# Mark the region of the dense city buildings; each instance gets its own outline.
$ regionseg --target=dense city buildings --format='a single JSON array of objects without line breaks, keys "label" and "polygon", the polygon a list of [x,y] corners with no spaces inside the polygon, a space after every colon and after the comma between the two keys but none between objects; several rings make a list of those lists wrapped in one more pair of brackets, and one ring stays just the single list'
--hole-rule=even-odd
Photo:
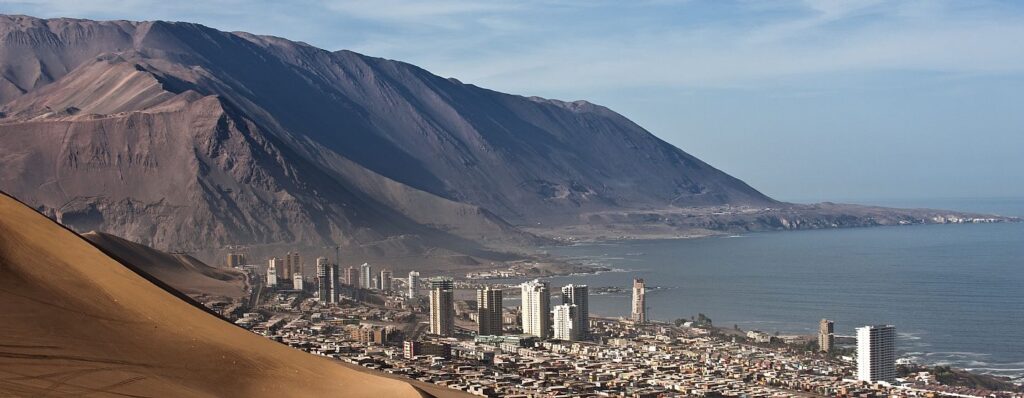
[{"label": "dense city buildings", "polygon": [[375,287],[373,281],[372,267],[367,263],[365,263],[360,266],[359,273],[359,281],[360,279],[359,287],[365,289],[374,289]]},{"label": "dense city buildings", "polygon": [[[573,325],[579,307],[566,298],[550,312],[554,340],[525,334],[469,336],[455,333],[454,316],[487,318],[471,310],[470,300],[453,301],[456,287],[464,298],[470,288],[477,294],[477,309],[494,307],[487,302],[501,302],[493,295],[487,300],[485,289],[497,292],[504,285],[457,281],[450,278],[429,278],[432,300],[430,311],[402,297],[364,291],[373,300],[344,300],[332,305],[311,298],[303,291],[264,289],[255,307],[221,311],[241,326],[295,348],[367,368],[481,396],[560,397],[731,397],[802,398],[816,397],[877,398],[886,397],[919,398],[958,397],[1021,398],[1020,393],[994,393],[980,388],[947,386],[936,381],[936,375],[921,370],[895,380],[895,384],[859,382],[856,358],[845,355],[820,355],[814,336],[780,336],[764,332],[714,328],[707,322],[667,323],[649,319],[644,323],[597,317],[590,320],[591,341],[573,341]],[[514,323],[520,311],[502,311],[506,323]],[[546,291],[544,284],[535,280],[519,286],[533,286],[532,291]],[[424,333],[428,330],[448,329],[440,334]],[[869,353],[863,358],[880,357]],[[423,324],[429,312],[429,325]]]},{"label": "dense city buildings", "polygon": [[819,323],[818,341],[819,351],[828,353],[833,351],[835,342],[834,329],[834,325],[833,321],[826,319],[822,319]]},{"label": "dense city buildings", "polygon": [[499,335],[503,334],[502,316],[502,303],[503,297],[502,290],[492,288],[488,286],[477,290],[477,311],[478,335]]},{"label": "dense city buildings", "polygon": [[408,291],[407,295],[409,299],[416,298],[419,294],[419,284],[420,276],[419,272],[415,271],[410,271],[408,275],[407,286]]},{"label": "dense city buildings", "polygon": [[589,290],[587,285],[568,284],[561,288],[562,298],[562,304],[571,304],[576,306],[575,315],[573,319],[573,327],[577,334],[577,339],[587,339],[589,335]]},{"label": "dense city buildings", "polygon": [[580,334],[578,318],[578,307],[573,304],[562,304],[554,307],[553,311],[553,337],[558,340],[575,341],[580,340]]},{"label": "dense city buildings", "polygon": [[895,383],[896,374],[895,363],[896,359],[895,350],[895,340],[896,336],[895,327],[891,325],[877,325],[857,328],[857,378],[862,381]]},{"label": "dense city buildings", "polygon": [[643,323],[648,321],[647,314],[646,297],[645,299],[646,291],[644,279],[634,277],[632,289],[632,303],[631,320],[638,323]]},{"label": "dense city buildings", "polygon": [[384,269],[386,270],[381,270],[379,277],[379,287],[381,291],[387,292],[392,290],[392,281],[393,277],[392,275],[392,271]]},{"label": "dense city buildings", "polygon": [[551,336],[550,313],[551,312],[549,283],[538,280],[534,280],[520,284],[521,290],[521,297],[522,325],[523,333],[546,339]]},{"label": "dense city buildings", "polygon": [[443,277],[435,277],[430,280],[431,287],[429,300],[430,310],[430,333],[439,336],[451,336],[454,331],[454,283],[451,278]]}]

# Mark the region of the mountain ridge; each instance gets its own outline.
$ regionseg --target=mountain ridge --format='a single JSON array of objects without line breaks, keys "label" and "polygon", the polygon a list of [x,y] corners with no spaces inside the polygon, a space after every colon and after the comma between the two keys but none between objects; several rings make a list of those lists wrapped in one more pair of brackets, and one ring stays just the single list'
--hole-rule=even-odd
[{"label": "mountain ridge", "polygon": [[[192,23],[156,21],[137,22],[0,16],[0,147],[0,186],[53,218],[80,231],[97,229],[163,250],[204,250],[232,245],[297,244],[320,248],[340,245],[352,250],[382,244],[409,255],[426,254],[435,248],[488,261],[510,258],[500,251],[545,243],[560,238],[535,227],[588,224],[597,229],[610,214],[688,213],[693,209],[724,208],[737,215],[755,209],[773,209],[769,216],[701,224],[715,228],[768,229],[778,227],[781,212],[799,211],[802,207],[773,200],[757,190],[660,139],[611,109],[584,101],[564,101],[507,94],[437,76],[415,65],[341,50],[333,52],[277,37],[225,32]],[[694,228],[685,214],[668,227]],[[916,215],[894,215],[884,223],[922,219]],[[871,225],[878,221],[862,218],[853,225]],[[627,216],[619,220],[646,220],[651,217]],[[831,225],[810,220],[801,225]]]}]

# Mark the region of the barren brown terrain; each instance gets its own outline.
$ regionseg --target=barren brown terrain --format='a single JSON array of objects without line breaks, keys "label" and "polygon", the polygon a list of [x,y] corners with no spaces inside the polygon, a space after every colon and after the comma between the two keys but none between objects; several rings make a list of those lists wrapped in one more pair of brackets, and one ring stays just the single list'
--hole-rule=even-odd
[{"label": "barren brown terrain", "polygon": [[[0,396],[193,397],[367,396],[390,397],[431,396],[410,383],[366,373],[281,345],[231,325],[158,286],[108,256],[82,238],[6,195],[0,195],[0,315]],[[440,389],[424,386],[436,393],[455,395]]]}]

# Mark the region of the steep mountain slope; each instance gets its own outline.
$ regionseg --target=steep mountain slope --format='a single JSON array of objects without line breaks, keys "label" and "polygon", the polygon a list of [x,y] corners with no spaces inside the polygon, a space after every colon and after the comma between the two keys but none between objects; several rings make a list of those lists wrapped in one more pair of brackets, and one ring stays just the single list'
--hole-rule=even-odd
[{"label": "steep mountain slope", "polygon": [[[864,211],[833,208],[828,212],[774,201],[749,186],[670,145],[615,112],[584,101],[568,102],[503,94],[433,75],[413,65],[344,51],[331,52],[281,38],[224,32],[190,23],[107,21],[0,16],[0,187],[77,231],[100,230],[160,249],[199,251],[235,244],[303,245],[313,250],[340,245],[354,253],[416,257],[437,253],[493,260],[508,258],[491,250],[547,242],[536,234],[557,238],[571,226],[617,231],[652,222],[673,232],[687,229],[754,230],[924,222],[921,214],[886,214],[882,221]],[[704,221],[700,216],[714,208],[714,221]]]},{"label": "steep mountain slope", "polygon": [[357,396],[418,397],[427,395],[406,382],[368,374],[281,345],[227,323],[166,291],[106,255],[79,237],[26,206],[5,195],[0,195],[0,314],[0,395],[25,396],[178,396],[202,397]]},{"label": "steep mountain slope", "polygon": [[409,234],[432,240],[431,245],[466,251],[481,250],[472,242],[519,245],[538,241],[508,224],[573,220],[580,212],[628,208],[655,209],[673,205],[766,204],[774,202],[739,181],[670,146],[614,112],[585,102],[570,103],[502,94],[434,76],[414,66],[344,51],[330,52],[278,38],[223,32],[190,23],[95,21],[0,16],[1,119],[0,186],[78,230],[100,229],[163,249],[192,249],[235,243],[307,242],[311,245],[356,245]]},{"label": "steep mountain slope", "polygon": [[191,295],[203,294],[207,295],[240,298],[246,294],[247,279],[245,274],[235,269],[212,267],[187,254],[167,253],[105,233],[93,231],[80,235],[85,239],[120,261],[131,264],[140,270],[169,285],[176,290]]}]

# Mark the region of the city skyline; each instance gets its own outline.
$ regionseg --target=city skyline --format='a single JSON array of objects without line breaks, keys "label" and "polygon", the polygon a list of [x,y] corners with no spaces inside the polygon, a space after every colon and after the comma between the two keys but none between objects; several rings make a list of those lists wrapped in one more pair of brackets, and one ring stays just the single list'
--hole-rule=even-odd
[{"label": "city skyline", "polygon": [[1013,311],[1024,306],[1024,167],[1024,111],[1024,4],[999,0],[902,2],[871,0],[686,1],[643,0],[633,3],[566,0],[483,1],[211,0],[205,2],[0,0],[0,280],[0,395],[244,396],[503,397],[761,397],[1024,398],[1024,320]]}]

